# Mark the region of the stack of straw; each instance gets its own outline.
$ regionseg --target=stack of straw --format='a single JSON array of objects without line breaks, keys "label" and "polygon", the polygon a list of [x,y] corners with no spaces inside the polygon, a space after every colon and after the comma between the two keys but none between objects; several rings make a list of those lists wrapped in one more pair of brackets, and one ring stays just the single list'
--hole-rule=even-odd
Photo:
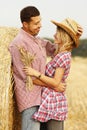
[{"label": "stack of straw", "polygon": [[9,44],[14,38],[17,34],[18,33],[18,29],[14,28],[4,27],[0,27],[0,130],[20,130],[21,115],[19,113],[17,109],[17,107],[14,97],[13,82],[11,68],[11,56],[8,50],[8,46]]}]

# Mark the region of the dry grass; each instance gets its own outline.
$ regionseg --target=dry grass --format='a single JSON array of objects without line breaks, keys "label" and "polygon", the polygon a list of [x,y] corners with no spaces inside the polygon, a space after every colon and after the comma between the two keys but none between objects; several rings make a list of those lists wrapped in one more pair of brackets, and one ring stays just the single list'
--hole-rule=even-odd
[{"label": "dry grass", "polygon": [[66,90],[68,101],[69,109],[68,118],[65,122],[65,130],[87,130],[87,110],[86,112],[87,108],[87,59],[79,58],[77,57],[72,60],[72,65],[70,75],[68,79],[68,83],[67,92]]},{"label": "dry grass", "polygon": [[[9,44],[13,39],[17,33],[19,29],[13,28],[0,27],[0,130],[20,130],[21,116],[18,111],[17,108],[17,106],[14,98],[13,87],[11,80],[11,59],[10,55],[8,51],[8,46]],[[87,59],[80,58],[78,57],[74,57],[76,58],[72,59],[72,65],[70,75],[68,79],[68,86],[66,92],[68,101],[69,109],[68,118],[65,122],[65,130],[87,130],[87,108],[87,69]]]},{"label": "dry grass", "polygon": [[[21,57],[21,61],[23,62],[24,66],[31,66],[32,63],[35,57],[35,56],[30,53],[22,47],[18,47]],[[26,79],[26,89],[31,91],[33,88],[33,82],[31,76],[27,76]]]},{"label": "dry grass", "polygon": [[[5,55],[4,55],[0,55],[0,130],[4,130],[9,129],[9,126],[13,125],[10,123],[13,123],[8,121],[11,120],[12,120],[12,114],[11,116],[12,111],[11,107],[12,107],[12,93],[10,93],[10,89],[12,92],[11,84],[11,80],[10,71],[11,65],[10,67],[11,63],[11,60],[8,59],[10,59],[10,55],[6,55],[6,54],[6,50],[4,50],[2,49],[4,48],[0,48],[0,53],[2,54],[2,51],[4,51],[5,53]],[[11,111],[9,111],[10,109]],[[2,56],[4,57],[1,57]]]},{"label": "dry grass", "polygon": [[20,117],[17,111],[17,109],[15,101],[13,97],[14,93],[13,87],[13,83],[11,69],[11,58],[10,54],[8,50],[8,46],[10,42],[11,42],[18,32],[18,29],[14,28],[4,27],[0,27],[0,130],[19,130],[15,128],[19,127],[20,127],[20,126],[17,121],[16,119],[18,116],[18,118]]}]

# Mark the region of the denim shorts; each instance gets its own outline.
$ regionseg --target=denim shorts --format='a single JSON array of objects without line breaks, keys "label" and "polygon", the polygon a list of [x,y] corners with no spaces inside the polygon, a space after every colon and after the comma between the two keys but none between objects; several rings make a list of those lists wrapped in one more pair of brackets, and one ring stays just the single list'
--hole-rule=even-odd
[{"label": "denim shorts", "polygon": [[32,120],[32,116],[34,113],[35,112],[38,110],[38,107],[32,107],[30,108],[29,108],[23,111],[22,114],[22,130],[40,130],[40,122],[36,121],[33,119]]}]

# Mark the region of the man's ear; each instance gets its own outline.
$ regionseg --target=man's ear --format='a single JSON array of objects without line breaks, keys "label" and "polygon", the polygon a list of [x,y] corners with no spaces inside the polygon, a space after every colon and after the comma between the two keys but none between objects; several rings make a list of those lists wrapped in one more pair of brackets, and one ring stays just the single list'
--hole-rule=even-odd
[{"label": "man's ear", "polygon": [[28,28],[28,23],[27,22],[23,22],[23,26],[24,28]]}]

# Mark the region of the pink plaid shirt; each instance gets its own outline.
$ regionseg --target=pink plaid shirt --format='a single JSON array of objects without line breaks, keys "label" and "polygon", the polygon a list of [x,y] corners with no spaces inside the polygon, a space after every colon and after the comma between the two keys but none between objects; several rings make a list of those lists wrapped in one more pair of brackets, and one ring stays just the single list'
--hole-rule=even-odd
[{"label": "pink plaid shirt", "polygon": [[37,70],[41,72],[41,73],[45,73],[46,57],[46,49],[48,52],[48,54],[53,53],[51,52],[55,50],[54,49],[53,44],[50,44],[50,42],[42,40],[42,39],[34,37],[28,34],[28,33],[21,29],[16,37],[12,42],[9,47],[9,51],[10,51],[12,57],[13,71],[15,73],[13,73],[15,84],[15,90],[14,88],[15,93],[18,106],[19,111],[21,112],[26,109],[30,107],[40,105],[41,101],[41,93],[42,87],[37,85],[34,85],[34,87],[32,91],[27,90],[25,84],[26,76],[23,70],[23,66],[24,67],[20,57],[20,54],[18,49],[17,46],[21,47],[21,46],[23,47],[32,54],[35,54],[35,58],[32,64],[32,67]]},{"label": "pink plaid shirt", "polygon": [[[67,115],[67,110],[68,112],[67,106],[67,102],[66,97],[64,93],[57,92],[51,89],[49,89],[44,87],[43,90],[42,97],[42,101],[38,111],[34,113],[36,114],[33,115],[33,118],[41,122],[46,122],[51,119],[57,120],[61,120],[61,121],[66,119]],[[48,63],[46,67],[46,75],[51,76],[49,77],[53,77],[55,72],[56,68],[61,67],[61,68],[65,68],[64,77],[63,75],[62,82],[65,82],[65,80],[67,77],[69,73],[70,67],[71,57],[71,53],[69,52],[65,52],[63,53],[57,54],[53,59],[53,60]]]}]

